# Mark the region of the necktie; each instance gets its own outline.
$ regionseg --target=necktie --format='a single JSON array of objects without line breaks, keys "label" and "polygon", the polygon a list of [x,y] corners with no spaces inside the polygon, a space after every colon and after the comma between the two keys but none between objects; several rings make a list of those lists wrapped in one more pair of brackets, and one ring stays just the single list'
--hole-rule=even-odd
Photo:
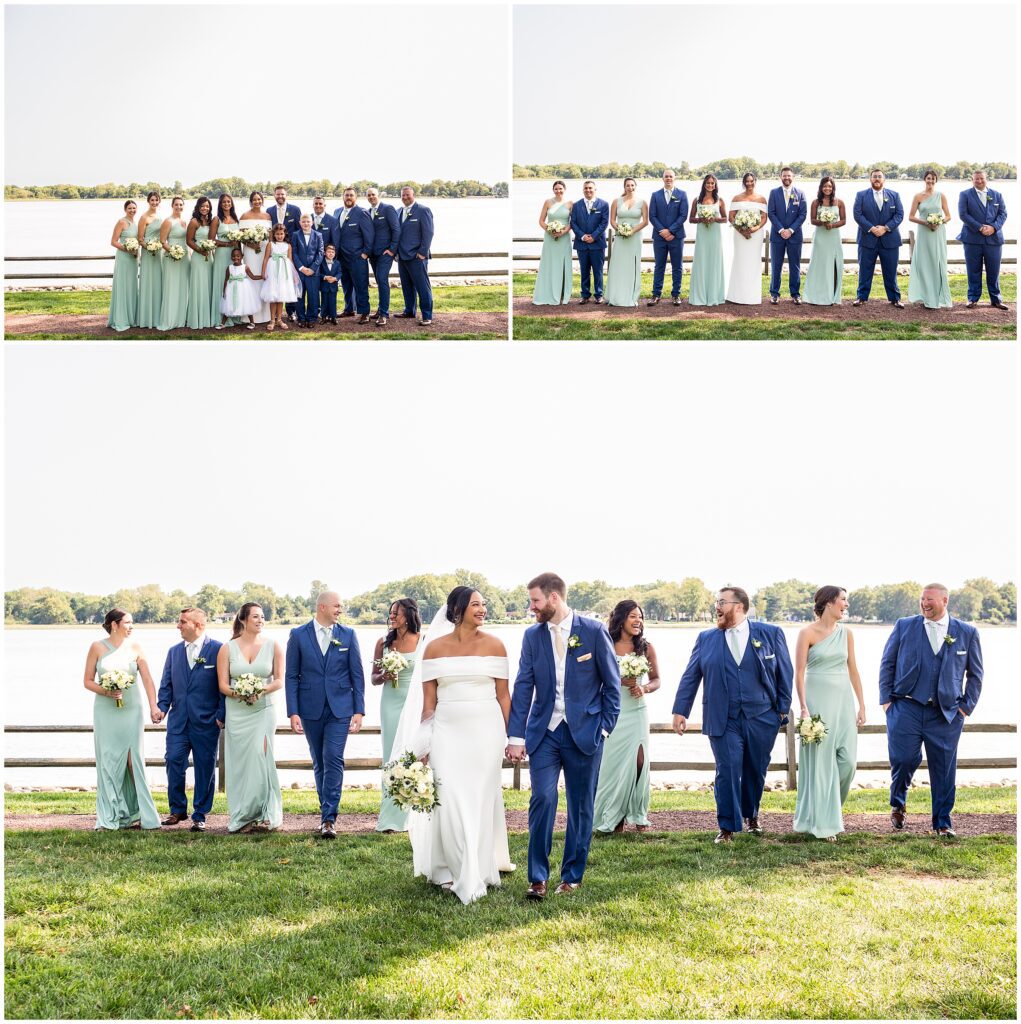
[{"label": "necktie", "polygon": [[187,644],[186,649],[189,668],[193,668],[195,663],[196,646],[194,642]]},{"label": "necktie", "polygon": [[740,646],[736,628],[728,630],[730,645],[735,662],[740,663]]},{"label": "necktie", "polygon": [[789,207],[790,201],[790,192],[787,190],[785,190],[785,205]]},{"label": "necktie", "polygon": [[987,197],[985,191],[981,191],[978,193],[984,207],[987,202]]},{"label": "necktie", "polygon": [[557,660],[561,663],[565,658],[565,649],[561,629],[559,625],[554,625],[552,631]]},{"label": "necktie", "polygon": [[586,200],[587,213],[591,214],[593,210],[593,205],[591,201]]},{"label": "necktie", "polygon": [[406,221],[409,215],[409,207],[406,206],[402,209],[401,220],[402,225]]},{"label": "necktie", "polygon": [[935,622],[927,621],[926,624],[929,634],[929,641],[934,655],[938,654],[940,642],[937,625]]},{"label": "necktie", "polygon": [[874,190],[874,196],[877,207],[881,210],[883,205],[883,194],[882,190]]},{"label": "necktie", "polygon": [[341,215],[340,221],[340,225],[342,228],[347,218],[350,210],[346,207]]},{"label": "necktie", "polygon": [[319,641],[322,653],[325,655],[328,644],[328,631],[326,627],[320,625],[319,630]]}]

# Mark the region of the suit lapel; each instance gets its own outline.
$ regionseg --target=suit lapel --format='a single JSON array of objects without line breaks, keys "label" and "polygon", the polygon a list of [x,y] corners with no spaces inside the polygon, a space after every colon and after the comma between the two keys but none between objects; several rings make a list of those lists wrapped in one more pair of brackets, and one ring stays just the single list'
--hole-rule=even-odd
[{"label": "suit lapel", "polygon": [[568,638],[565,642],[565,691],[572,663],[575,659],[571,656],[570,637],[576,634],[580,634],[580,630],[578,627],[578,619],[576,613],[572,613],[571,623],[569,629]]},{"label": "suit lapel", "polygon": [[547,625],[543,623],[538,635],[542,660],[550,679],[554,695],[556,690],[556,675],[555,662],[552,647],[552,639]]},{"label": "suit lapel", "polygon": [[[319,657],[321,662],[325,664],[325,656],[321,650],[319,645],[317,633],[317,625],[313,619],[306,627],[309,638],[315,652]],[[329,650],[329,644],[326,649]]]}]

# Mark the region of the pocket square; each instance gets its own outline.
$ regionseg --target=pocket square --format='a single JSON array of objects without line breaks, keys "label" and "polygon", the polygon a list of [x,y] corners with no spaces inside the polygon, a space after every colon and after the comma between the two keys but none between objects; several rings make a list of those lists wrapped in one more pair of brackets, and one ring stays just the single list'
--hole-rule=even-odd
[{"label": "pocket square", "polygon": [[591,652],[590,652],[578,657],[576,662],[581,662],[586,661],[592,658],[593,656]]},{"label": "pocket square", "polygon": [[772,654],[768,654],[764,655],[764,660],[774,659],[775,658],[775,654],[770,653]]},{"label": "pocket square", "polygon": [[967,656],[967,651],[958,651],[954,653],[958,656]]}]

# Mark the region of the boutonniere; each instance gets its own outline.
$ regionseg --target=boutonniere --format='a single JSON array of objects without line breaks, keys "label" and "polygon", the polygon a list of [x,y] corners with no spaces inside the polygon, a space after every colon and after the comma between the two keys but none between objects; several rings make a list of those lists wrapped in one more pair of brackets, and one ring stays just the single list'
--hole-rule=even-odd
[{"label": "boutonniere", "polygon": [[752,646],[757,650],[763,646],[762,641],[752,639],[751,642]]},{"label": "boutonniere", "polygon": [[195,660],[195,665],[202,665],[206,664],[206,660],[203,656],[198,656]]},{"label": "boutonniere", "polygon": [[568,649],[576,649],[582,647],[582,642],[580,638],[577,634],[572,634],[568,640]]},{"label": "boutonniere", "polygon": [[953,645],[956,641],[957,637],[951,636],[949,633],[944,636],[944,643],[948,645]]},{"label": "boutonniere", "polygon": [[336,638],[331,638],[330,642],[332,646],[341,647],[342,645],[340,640]]}]

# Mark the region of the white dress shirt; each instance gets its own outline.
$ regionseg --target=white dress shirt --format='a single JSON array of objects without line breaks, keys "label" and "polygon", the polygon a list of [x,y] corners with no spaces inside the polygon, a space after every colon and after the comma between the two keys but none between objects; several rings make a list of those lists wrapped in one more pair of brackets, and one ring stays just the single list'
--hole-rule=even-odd
[{"label": "white dress shirt", "polygon": [[881,210],[883,205],[883,189],[874,189],[873,192],[875,201],[877,208]]},{"label": "white dress shirt", "polygon": [[[925,621],[926,637],[931,641],[930,637],[934,631],[941,646],[948,631],[950,617],[948,612],[944,612],[944,614],[940,620],[934,622],[927,619]],[[940,646],[936,646],[936,652],[937,654]]]},{"label": "white dress shirt", "polygon": [[736,660],[739,665],[743,659],[750,636],[750,628],[747,618],[737,626],[726,629],[726,638],[728,649],[733,654],[733,637],[737,637],[738,654]]},{"label": "white dress shirt", "polygon": [[663,188],[665,201],[669,206],[669,204],[672,198],[672,189]]},{"label": "white dress shirt", "polygon": [[204,634],[199,634],[197,638],[193,641],[186,643],[185,647],[189,668],[193,668],[205,641]]}]

